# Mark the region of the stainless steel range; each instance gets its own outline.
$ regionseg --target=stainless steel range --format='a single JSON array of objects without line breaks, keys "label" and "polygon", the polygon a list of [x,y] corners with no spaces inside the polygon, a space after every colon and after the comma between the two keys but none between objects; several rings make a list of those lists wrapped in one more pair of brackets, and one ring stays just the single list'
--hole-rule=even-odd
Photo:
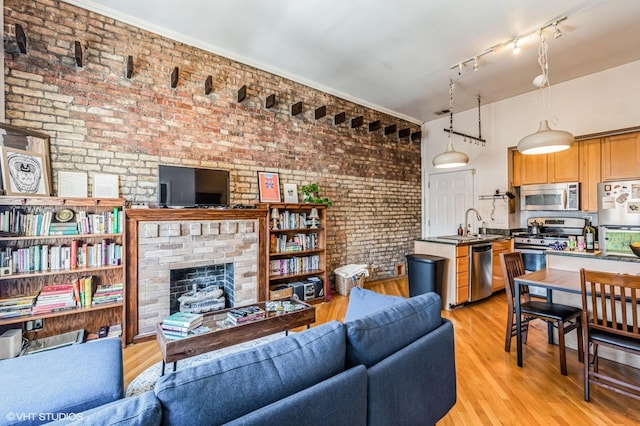
[{"label": "stainless steel range", "polygon": [[[569,242],[570,236],[579,236],[583,234],[584,227],[586,223],[586,219],[576,218],[550,217],[544,217],[540,218],[529,218],[527,221],[528,232],[521,232],[513,233],[514,239],[514,250],[522,252],[525,269],[527,272],[531,272],[546,268],[546,251],[552,249],[562,249],[566,248]],[[547,293],[544,290],[531,287],[530,290],[532,294],[543,296]]]},{"label": "stainless steel range", "polygon": [[584,227],[586,223],[586,219],[578,218],[544,217],[542,218],[530,218],[527,220],[528,230],[533,232],[526,232],[514,233],[514,248],[517,249],[529,248],[546,250],[552,248],[560,249],[560,245],[566,247],[568,244],[570,236],[579,236],[583,234]]}]

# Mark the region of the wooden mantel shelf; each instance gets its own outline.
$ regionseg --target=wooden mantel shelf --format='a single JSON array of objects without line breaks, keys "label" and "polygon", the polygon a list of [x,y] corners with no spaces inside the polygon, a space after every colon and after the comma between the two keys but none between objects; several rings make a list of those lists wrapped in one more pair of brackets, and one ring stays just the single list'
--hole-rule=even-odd
[{"label": "wooden mantel shelf", "polygon": [[237,220],[266,218],[268,210],[265,208],[241,209],[189,208],[179,209],[173,208],[142,208],[138,209],[127,209],[127,220],[140,221],[162,221],[185,220]]},{"label": "wooden mantel shelf", "polygon": [[127,297],[126,306],[126,318],[125,343],[133,343],[134,339],[138,334],[138,228],[141,223],[148,222],[206,221],[258,220],[258,255],[256,261],[258,265],[258,295],[259,301],[267,300],[267,294],[268,224],[267,220],[268,214],[268,208],[260,208],[231,209],[201,208],[133,208],[127,209],[126,220],[127,251],[126,276]]}]

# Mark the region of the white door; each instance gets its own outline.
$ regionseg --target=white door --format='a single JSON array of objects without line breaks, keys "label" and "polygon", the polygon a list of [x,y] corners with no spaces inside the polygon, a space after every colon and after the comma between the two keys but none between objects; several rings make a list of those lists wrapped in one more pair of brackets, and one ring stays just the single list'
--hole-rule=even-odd
[{"label": "white door", "polygon": [[[429,236],[455,235],[460,224],[464,225],[466,209],[474,206],[475,193],[474,182],[475,169],[429,175],[428,188],[429,195],[427,208],[428,214],[427,223]],[[475,219],[475,215],[470,215],[470,220]]]}]

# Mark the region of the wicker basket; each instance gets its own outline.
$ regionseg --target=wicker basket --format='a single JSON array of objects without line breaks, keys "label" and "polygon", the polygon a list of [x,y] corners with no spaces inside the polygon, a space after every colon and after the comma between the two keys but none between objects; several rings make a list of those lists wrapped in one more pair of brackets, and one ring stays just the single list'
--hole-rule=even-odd
[{"label": "wicker basket", "polygon": [[362,288],[364,284],[366,278],[365,273],[361,273],[352,277],[346,278],[340,275],[336,274],[336,289],[338,293],[344,296],[348,296],[350,292],[353,287],[358,287]]}]

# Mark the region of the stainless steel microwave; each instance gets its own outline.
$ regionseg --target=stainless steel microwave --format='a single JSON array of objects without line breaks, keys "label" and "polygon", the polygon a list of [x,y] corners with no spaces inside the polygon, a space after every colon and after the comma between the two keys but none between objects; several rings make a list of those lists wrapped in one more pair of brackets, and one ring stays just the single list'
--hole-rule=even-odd
[{"label": "stainless steel microwave", "polygon": [[562,183],[531,185],[522,185],[520,189],[520,200],[521,210],[539,210],[566,211],[579,210],[579,183],[575,182],[569,183]]}]

